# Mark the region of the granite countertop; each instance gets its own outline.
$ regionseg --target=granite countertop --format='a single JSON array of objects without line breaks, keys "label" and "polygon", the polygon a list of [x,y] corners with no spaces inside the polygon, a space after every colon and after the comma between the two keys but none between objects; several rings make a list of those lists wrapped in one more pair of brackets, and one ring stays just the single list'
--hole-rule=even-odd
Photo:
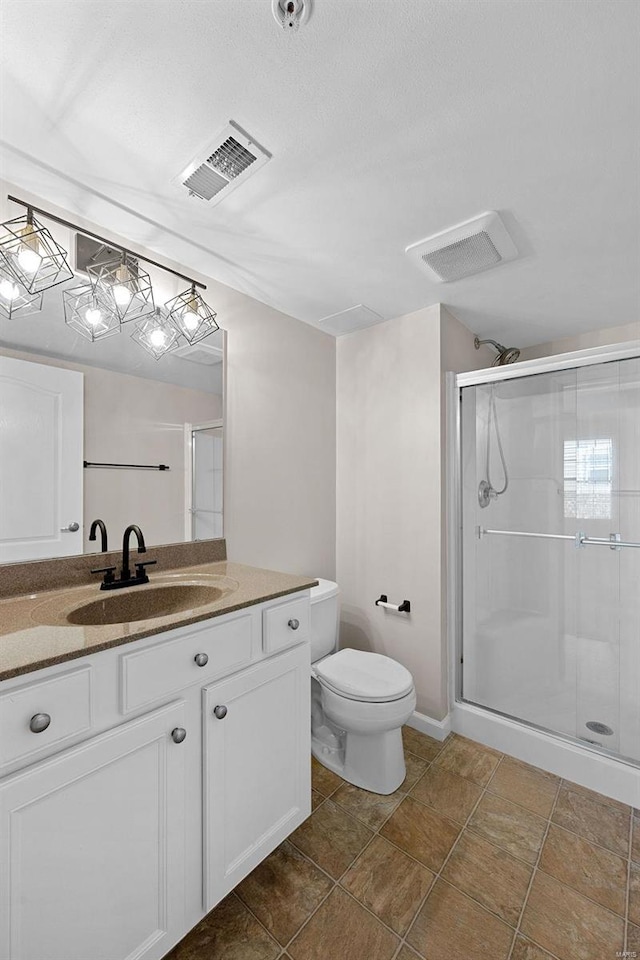
[{"label": "granite countertop", "polygon": [[[178,568],[151,575],[149,584],[106,593],[100,591],[97,584],[68,587],[26,595],[14,596],[0,600],[0,681],[186,625],[217,617],[252,605],[307,589],[315,585],[317,580],[243,565],[225,560]],[[137,619],[130,622],[92,626],[71,624],[66,619],[68,614],[92,601],[131,594],[143,600],[145,592],[161,586],[174,585],[179,583],[191,584],[205,588],[214,586],[222,591],[222,596],[210,603],[151,619]]]}]

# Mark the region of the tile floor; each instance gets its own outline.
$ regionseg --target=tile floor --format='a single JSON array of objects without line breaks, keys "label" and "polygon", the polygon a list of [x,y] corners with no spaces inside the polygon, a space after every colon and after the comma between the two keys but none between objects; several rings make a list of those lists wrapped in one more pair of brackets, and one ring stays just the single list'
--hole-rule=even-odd
[{"label": "tile floor", "polygon": [[624,955],[640,958],[640,812],[455,735],[442,744],[405,727],[406,779],[397,792],[386,798],[354,788],[313,760],[313,815],[211,913],[168,956],[166,960],[466,960],[611,960]]}]

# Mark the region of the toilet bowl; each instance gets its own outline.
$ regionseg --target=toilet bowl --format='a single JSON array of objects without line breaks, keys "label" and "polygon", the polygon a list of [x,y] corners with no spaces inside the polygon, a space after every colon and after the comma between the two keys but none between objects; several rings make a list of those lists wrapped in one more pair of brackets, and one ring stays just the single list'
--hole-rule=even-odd
[{"label": "toilet bowl", "polygon": [[416,698],[412,675],[400,664],[391,658],[374,653],[348,649],[335,652],[338,638],[338,586],[330,581],[320,580],[318,586],[311,589],[312,706],[311,729],[313,754],[319,762],[356,786],[375,793],[390,794],[399,787],[406,775],[401,728],[415,710]]}]

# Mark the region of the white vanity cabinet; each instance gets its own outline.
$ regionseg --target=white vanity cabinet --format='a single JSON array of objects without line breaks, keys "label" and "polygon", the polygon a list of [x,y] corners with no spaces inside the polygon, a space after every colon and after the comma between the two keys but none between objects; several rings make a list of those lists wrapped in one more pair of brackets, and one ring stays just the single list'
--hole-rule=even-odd
[{"label": "white vanity cabinet", "polygon": [[286,654],[273,658],[204,690],[204,850],[205,908],[210,910],[289,834],[307,815],[310,792],[309,730],[309,647],[301,646]]},{"label": "white vanity cabinet", "polygon": [[184,750],[171,739],[171,731],[185,724],[184,703],[176,703],[114,729],[0,782],[0,859],[2,866],[0,917],[1,942],[0,957],[10,960],[110,960],[139,957],[162,957],[181,935],[184,927],[185,817],[184,782]]},{"label": "white vanity cabinet", "polygon": [[[310,814],[310,655],[308,641],[308,592],[293,595],[110,649],[0,683],[0,960],[159,960],[246,875]],[[274,611],[281,637],[272,653],[262,628],[273,621]],[[31,721],[44,715],[52,717],[46,729],[32,733]]]}]

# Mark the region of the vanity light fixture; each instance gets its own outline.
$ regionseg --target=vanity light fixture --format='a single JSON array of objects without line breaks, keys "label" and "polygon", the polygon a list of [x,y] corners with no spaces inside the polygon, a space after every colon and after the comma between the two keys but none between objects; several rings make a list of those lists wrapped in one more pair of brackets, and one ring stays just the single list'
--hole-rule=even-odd
[{"label": "vanity light fixture", "polygon": [[4,262],[0,260],[0,310],[9,320],[15,315],[25,316],[41,311],[43,298],[43,293],[30,293],[25,289],[24,285],[16,280],[12,272]]},{"label": "vanity light fixture", "polygon": [[106,300],[117,315],[121,323],[138,320],[155,312],[155,307],[150,275],[140,268],[137,258],[130,259],[127,251],[123,251],[121,256],[117,259],[88,266],[87,271],[91,283],[97,296]]},{"label": "vanity light fixture", "polygon": [[74,277],[69,265],[66,252],[55,240],[48,229],[33,216],[33,207],[27,207],[26,215],[3,223],[0,228],[0,257],[9,271],[28,294],[37,294]]},{"label": "vanity light fixture", "polygon": [[153,316],[146,318],[135,324],[135,328],[132,339],[138,343],[157,360],[176,347],[180,338],[180,332],[169,317],[158,306]]},{"label": "vanity light fixture", "polygon": [[[83,336],[93,341],[117,334],[124,322],[135,321],[132,337],[156,359],[172,351],[185,341],[191,346],[219,329],[215,313],[198,292],[207,288],[204,284],[170,267],[116,244],[94,232],[9,194],[7,199],[27,209],[27,215],[0,225],[0,310],[8,316],[37,312],[42,306],[42,291],[74,277],[63,249],[34,217],[36,213],[106,247],[116,248],[121,253],[115,258],[97,263],[83,263],[81,267],[89,275],[89,282],[63,292],[65,322]],[[191,287],[167,303],[168,312],[155,307],[150,275],[139,264],[148,264],[189,283]]]},{"label": "vanity light fixture", "polygon": [[176,326],[182,336],[192,346],[219,329],[215,319],[216,314],[203,299],[193,283],[191,288],[183,292],[165,304],[168,311],[168,317]]},{"label": "vanity light fixture", "polygon": [[63,291],[63,300],[65,319],[65,323],[88,340],[93,341],[106,338],[119,333],[121,328],[120,320],[116,312],[103,300],[97,294],[91,283],[85,284]]}]

